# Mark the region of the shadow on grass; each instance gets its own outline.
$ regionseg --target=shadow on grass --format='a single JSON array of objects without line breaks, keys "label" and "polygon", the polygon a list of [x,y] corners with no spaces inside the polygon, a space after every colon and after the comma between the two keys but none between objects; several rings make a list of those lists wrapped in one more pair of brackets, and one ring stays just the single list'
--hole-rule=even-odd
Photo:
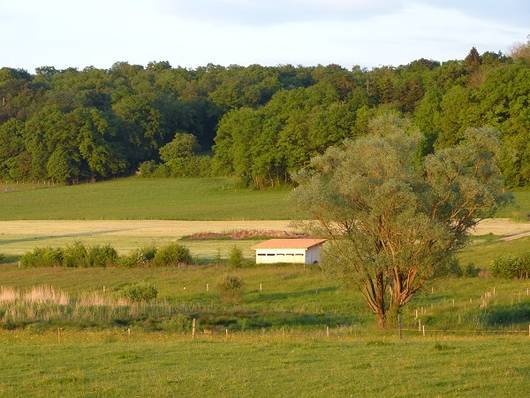
[{"label": "shadow on grass", "polygon": [[525,324],[530,323],[530,302],[526,302],[524,303],[519,303],[512,305],[508,305],[496,306],[489,309],[485,316],[485,323],[490,326],[508,326],[508,325],[524,323]]},{"label": "shadow on grass", "polygon": [[35,236],[22,238],[12,239],[6,239],[0,240],[0,245],[7,245],[16,243],[31,242],[36,242],[46,240],[54,239],[73,238],[77,238],[94,236],[117,232],[121,232],[133,230],[134,229],[115,229],[113,230],[107,230],[84,232],[76,233],[59,235],[39,236]]},{"label": "shadow on grass", "polygon": [[302,291],[290,292],[258,293],[253,297],[244,301],[247,303],[260,302],[260,303],[267,302],[281,301],[305,297],[313,297],[316,295],[323,293],[335,292],[337,289],[337,287],[327,287],[323,288],[308,289]]},{"label": "shadow on grass", "polygon": [[271,312],[245,311],[244,312],[222,313],[196,313],[192,315],[198,319],[200,325],[205,328],[220,329],[243,330],[247,330],[278,327],[309,327],[326,326],[335,327],[341,325],[350,325],[361,322],[357,317],[326,313],[321,314],[286,312]]}]

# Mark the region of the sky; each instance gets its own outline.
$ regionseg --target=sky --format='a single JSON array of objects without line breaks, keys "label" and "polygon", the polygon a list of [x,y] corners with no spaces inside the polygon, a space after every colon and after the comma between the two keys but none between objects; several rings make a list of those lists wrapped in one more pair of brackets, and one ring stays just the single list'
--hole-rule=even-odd
[{"label": "sky", "polygon": [[237,64],[241,65],[258,64],[267,65],[290,64],[296,65],[339,64],[348,68],[355,65],[368,68],[384,65],[401,65],[419,58],[428,58],[441,61],[464,58],[473,45],[480,51],[508,52],[515,42],[525,42],[530,31],[530,0],[259,0],[0,0],[0,66],[22,68],[31,71],[40,66],[54,66],[59,69],[74,67],[81,69],[88,66],[109,68],[117,61],[146,65],[150,61],[168,61],[174,66],[195,67],[209,63],[224,65]]}]

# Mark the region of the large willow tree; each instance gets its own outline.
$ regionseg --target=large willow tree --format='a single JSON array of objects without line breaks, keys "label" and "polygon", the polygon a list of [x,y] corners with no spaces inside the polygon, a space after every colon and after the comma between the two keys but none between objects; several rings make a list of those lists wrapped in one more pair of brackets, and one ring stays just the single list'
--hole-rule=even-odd
[{"label": "large willow tree", "polygon": [[358,287],[382,328],[395,319],[400,310],[435,274],[438,268],[465,242],[466,232],[482,218],[491,215],[497,206],[505,200],[502,181],[496,162],[496,152],[499,147],[496,131],[489,129],[469,129],[458,146],[441,150],[421,158],[421,142],[417,136],[393,128],[375,135],[345,141],[342,145],[330,148],[321,156],[314,158],[309,167],[294,177],[299,185],[295,190],[294,197],[300,207],[308,211],[314,221],[311,225],[319,234],[329,239],[324,261],[324,266]]}]

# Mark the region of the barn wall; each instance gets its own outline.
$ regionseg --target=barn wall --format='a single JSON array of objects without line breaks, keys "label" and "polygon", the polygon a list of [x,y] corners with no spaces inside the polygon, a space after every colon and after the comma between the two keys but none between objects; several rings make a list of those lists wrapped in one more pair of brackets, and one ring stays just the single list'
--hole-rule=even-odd
[{"label": "barn wall", "polygon": [[256,249],[256,263],[259,264],[286,263],[305,263],[305,249]]}]

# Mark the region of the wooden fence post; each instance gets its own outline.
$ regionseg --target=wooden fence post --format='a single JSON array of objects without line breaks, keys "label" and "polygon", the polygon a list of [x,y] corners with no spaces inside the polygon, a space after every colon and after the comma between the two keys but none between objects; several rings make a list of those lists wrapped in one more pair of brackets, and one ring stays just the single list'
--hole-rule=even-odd
[{"label": "wooden fence post", "polygon": [[425,336],[425,325],[422,325],[422,332],[424,338]]},{"label": "wooden fence post", "polygon": [[196,320],[197,319],[193,318],[192,323],[192,338],[195,338],[196,330]]},{"label": "wooden fence post", "polygon": [[259,290],[261,293],[262,291],[262,284],[260,281]]},{"label": "wooden fence post", "polygon": [[402,337],[402,320],[400,315],[398,313],[398,321],[399,335],[399,339],[402,339],[403,335]]},{"label": "wooden fence post", "polygon": [[326,326],[326,336],[329,337],[330,336],[329,327],[330,326]]}]

